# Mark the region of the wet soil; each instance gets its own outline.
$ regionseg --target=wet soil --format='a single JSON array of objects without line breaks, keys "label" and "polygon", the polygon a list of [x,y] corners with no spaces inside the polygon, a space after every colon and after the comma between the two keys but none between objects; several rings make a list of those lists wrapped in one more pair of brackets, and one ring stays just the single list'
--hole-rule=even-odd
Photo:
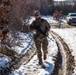
[{"label": "wet soil", "polygon": [[[60,36],[52,31],[53,34],[58,38],[62,45],[63,46],[66,57],[65,60],[66,58],[65,62],[67,63],[63,63],[65,65],[65,69],[63,65],[62,67],[63,58],[65,57],[61,54],[63,54],[62,51],[60,51],[59,43],[57,41],[58,48],[59,50],[57,60],[55,63],[55,67],[54,71],[52,75],[72,75],[73,73],[74,68],[75,64],[74,62],[74,58],[71,53],[71,51],[68,46],[63,40]],[[66,70],[63,70],[64,69]]]}]

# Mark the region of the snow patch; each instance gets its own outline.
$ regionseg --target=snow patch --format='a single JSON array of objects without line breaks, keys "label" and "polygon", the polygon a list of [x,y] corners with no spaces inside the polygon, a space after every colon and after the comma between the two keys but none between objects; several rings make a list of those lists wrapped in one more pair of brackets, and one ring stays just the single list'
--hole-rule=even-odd
[{"label": "snow patch", "polygon": [[[62,19],[56,20],[52,18],[54,17],[49,15],[47,16],[40,16],[49,22],[50,24],[52,23],[56,24],[55,23],[57,24],[60,23],[67,23],[66,19]],[[35,21],[35,19],[32,15],[29,21],[29,24],[31,24],[34,19]]]},{"label": "snow patch", "polygon": [[44,63],[47,67],[44,69],[39,66],[38,61],[37,55],[36,55],[29,61],[30,62],[25,65],[25,62],[22,64],[20,68],[10,74],[11,75],[47,75],[52,74],[52,73],[54,69],[55,64],[53,63],[56,61],[53,61],[57,59],[55,58],[53,58],[57,55],[58,51],[58,48],[56,44],[56,41],[51,37],[53,36],[49,35],[51,39],[52,39],[54,40],[50,40],[48,37],[49,46],[48,44],[48,51],[47,58],[44,62]]},{"label": "snow patch", "polygon": [[11,62],[11,58],[10,58],[7,56],[0,53],[0,70],[5,69],[3,68],[9,67],[9,64],[7,63]]},{"label": "snow patch", "polygon": [[[51,29],[58,34],[58,35],[62,37],[62,39],[66,42],[69,47],[71,51],[73,56],[74,56],[75,64],[76,64],[76,28],[72,28],[70,29],[64,28],[66,29]],[[75,67],[74,71],[75,73],[72,75],[76,75],[76,66]]]}]

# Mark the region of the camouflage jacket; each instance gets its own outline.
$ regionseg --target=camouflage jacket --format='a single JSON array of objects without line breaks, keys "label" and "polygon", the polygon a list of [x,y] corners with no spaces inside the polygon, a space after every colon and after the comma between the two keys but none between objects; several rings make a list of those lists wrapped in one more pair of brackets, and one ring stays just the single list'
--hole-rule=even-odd
[{"label": "camouflage jacket", "polygon": [[42,41],[43,37],[44,39],[47,34],[48,36],[48,31],[50,30],[50,26],[48,22],[47,21],[43,19],[41,19],[33,21],[31,25],[30,24],[30,29],[33,30],[33,29],[37,30],[37,33],[34,35],[35,39],[41,39]]}]

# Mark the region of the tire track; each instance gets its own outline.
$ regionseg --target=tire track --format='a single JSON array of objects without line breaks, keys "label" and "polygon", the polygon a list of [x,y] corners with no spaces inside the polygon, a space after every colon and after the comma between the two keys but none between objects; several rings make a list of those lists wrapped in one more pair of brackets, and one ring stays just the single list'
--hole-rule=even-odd
[{"label": "tire track", "polygon": [[[52,31],[52,35],[55,39],[57,42],[58,47],[59,51],[56,63],[55,62],[55,67],[54,71],[52,75],[72,75],[73,73],[74,68],[75,64],[74,61],[74,57],[72,55],[70,50],[68,46],[59,35]],[[61,63],[62,60],[62,64],[60,64],[61,65],[63,66],[60,66],[60,69],[59,67],[59,63]],[[61,57],[63,58],[60,58]]]},{"label": "tire track", "polygon": [[[59,51],[58,51],[58,54],[56,58],[56,61],[55,61],[55,68],[53,72],[51,75],[72,75],[73,71],[74,68],[73,68],[75,64],[74,62],[74,58],[71,53],[70,50],[68,46],[58,34],[54,33],[53,30],[52,33],[51,33],[53,37],[56,40],[56,44],[57,44],[58,48]],[[15,64],[15,65],[12,65],[16,67],[13,67],[12,71],[20,67],[20,65],[25,61],[26,61],[26,63],[24,63],[26,65],[33,57],[36,54],[35,52],[34,53],[29,50],[28,55],[25,55],[25,57],[24,57],[20,60],[21,61]],[[32,55],[30,56],[30,53],[33,53]],[[6,75],[8,75],[7,73]],[[5,75],[5,74],[2,74]],[[29,57],[28,56],[29,56]],[[28,58],[29,58],[29,59]],[[28,59],[28,60],[27,59]]]}]

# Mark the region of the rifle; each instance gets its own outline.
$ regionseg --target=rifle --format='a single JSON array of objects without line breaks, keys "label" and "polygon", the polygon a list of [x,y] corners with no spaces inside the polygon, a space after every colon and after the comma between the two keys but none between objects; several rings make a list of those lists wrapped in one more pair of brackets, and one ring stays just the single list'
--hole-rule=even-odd
[{"label": "rifle", "polygon": [[46,31],[42,31],[44,30],[39,26],[34,26],[33,29],[37,30],[39,32],[43,35],[44,35],[45,38],[45,36],[48,37],[50,40],[55,41],[53,39],[49,37],[46,33]]}]

